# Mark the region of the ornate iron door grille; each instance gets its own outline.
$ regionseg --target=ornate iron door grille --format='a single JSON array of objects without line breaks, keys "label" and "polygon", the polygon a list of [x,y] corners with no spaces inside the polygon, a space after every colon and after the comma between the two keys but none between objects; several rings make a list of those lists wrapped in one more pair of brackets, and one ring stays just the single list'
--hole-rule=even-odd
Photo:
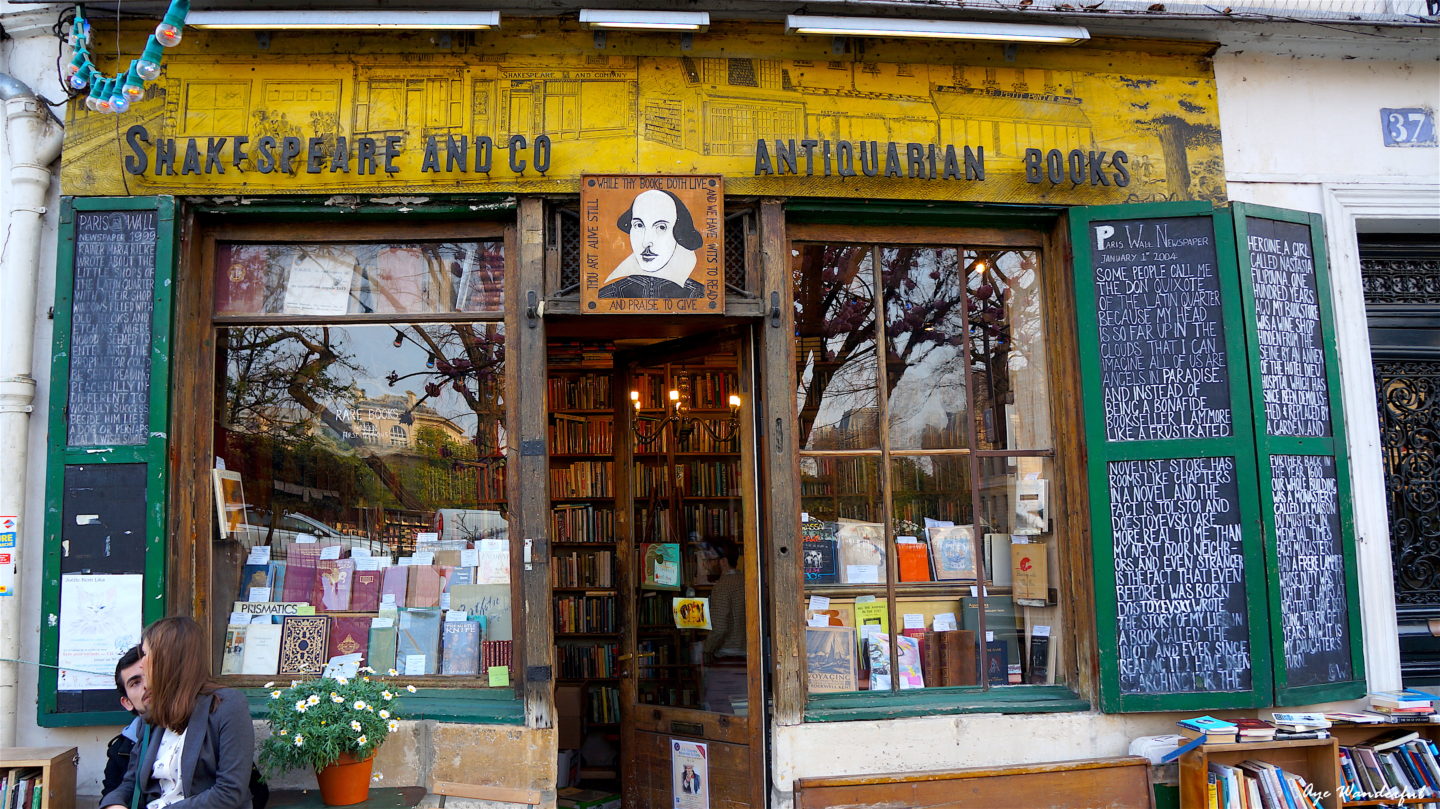
[{"label": "ornate iron door grille", "polygon": [[1440,239],[1391,236],[1362,239],[1360,250],[1377,394],[1403,675],[1408,685],[1440,682],[1440,615]]}]

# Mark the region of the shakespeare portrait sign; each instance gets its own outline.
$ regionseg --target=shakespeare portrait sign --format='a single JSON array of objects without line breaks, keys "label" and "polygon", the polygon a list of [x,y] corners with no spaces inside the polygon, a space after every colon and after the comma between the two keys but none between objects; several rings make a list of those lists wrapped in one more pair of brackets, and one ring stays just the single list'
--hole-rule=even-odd
[{"label": "shakespeare portrait sign", "polygon": [[581,311],[590,314],[720,314],[724,312],[723,232],[723,184],[720,176],[626,175],[585,175],[581,183],[582,239],[581,256]]}]

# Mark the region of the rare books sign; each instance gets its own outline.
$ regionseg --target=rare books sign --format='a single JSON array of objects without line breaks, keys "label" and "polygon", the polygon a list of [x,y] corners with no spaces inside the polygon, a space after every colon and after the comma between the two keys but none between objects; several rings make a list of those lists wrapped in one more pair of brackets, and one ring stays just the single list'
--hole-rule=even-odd
[{"label": "rare books sign", "polygon": [[721,314],[724,310],[722,179],[714,175],[584,175],[581,182],[581,311],[590,314]]}]

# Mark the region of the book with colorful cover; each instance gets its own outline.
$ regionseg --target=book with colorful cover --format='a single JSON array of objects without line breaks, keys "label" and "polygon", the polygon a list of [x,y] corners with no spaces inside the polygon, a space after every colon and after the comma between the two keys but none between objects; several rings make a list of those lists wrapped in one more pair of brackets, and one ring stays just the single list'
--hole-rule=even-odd
[{"label": "book with colorful cover", "polygon": [[939,581],[958,580],[975,580],[977,572],[972,525],[953,525],[927,528],[927,535],[934,568],[934,578]]},{"label": "book with colorful cover", "polygon": [[897,672],[900,689],[913,689],[925,687],[921,662],[920,641],[915,637],[903,634],[895,638],[897,653]]},{"label": "book with colorful cover", "polygon": [[336,612],[351,610],[351,586],[355,570],[355,560],[348,559],[322,560],[317,564],[318,597],[314,602],[321,610]]},{"label": "book with colorful cover", "polygon": [[380,602],[383,570],[356,570],[353,575],[351,585],[350,609],[357,612],[374,612],[378,610]]},{"label": "book with colorful cover", "polygon": [[840,582],[837,533],[839,524],[814,520],[802,523],[802,563],[806,585],[832,584]]},{"label": "book with colorful cover", "polygon": [[370,616],[333,616],[331,619],[327,659],[357,653],[366,656],[369,644],[371,621]]},{"label": "book with colorful cover", "polygon": [[883,584],[886,579],[887,556],[882,525],[878,523],[858,522],[841,522],[838,526],[838,541],[840,569],[843,582],[851,584],[865,583],[872,584]]},{"label": "book with colorful cover", "polygon": [[480,655],[480,625],[474,621],[443,621],[442,636],[443,645],[440,674],[447,675],[475,676],[479,671]]},{"label": "book with colorful cover", "polygon": [[892,686],[889,644],[887,635],[873,626],[862,635],[869,671],[869,690],[888,691]]},{"label": "book with colorful cover", "polygon": [[848,692],[858,690],[857,657],[857,641],[850,627],[806,627],[807,688],[810,693]]},{"label": "book with colorful cover", "polygon": [[278,674],[286,676],[303,676],[318,677],[323,670],[327,660],[329,617],[322,615],[301,616],[297,615],[286,615],[282,621]]},{"label": "book with colorful cover", "polygon": [[899,576],[899,581],[906,582],[926,582],[931,581],[930,562],[928,544],[923,541],[897,543],[896,548]]},{"label": "book with colorful cover", "polygon": [[641,589],[675,591],[681,589],[681,549],[679,543],[642,543],[639,547],[641,582]]},{"label": "book with colorful cover", "polygon": [[856,625],[854,629],[858,640],[863,643],[868,628],[878,628],[882,634],[889,636],[889,614],[888,601],[884,599],[875,599],[870,601],[857,601],[854,605],[855,621]]},{"label": "book with colorful cover", "polygon": [[1180,727],[1205,732],[1211,732],[1223,734],[1237,734],[1239,729],[1237,724],[1206,715],[1184,719],[1176,722]]}]

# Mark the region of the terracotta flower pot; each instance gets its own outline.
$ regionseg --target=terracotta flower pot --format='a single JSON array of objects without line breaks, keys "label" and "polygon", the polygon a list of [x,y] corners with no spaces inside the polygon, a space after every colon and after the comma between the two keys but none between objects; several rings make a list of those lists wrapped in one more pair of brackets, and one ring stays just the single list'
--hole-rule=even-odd
[{"label": "terracotta flower pot", "polygon": [[368,796],[371,780],[374,752],[361,761],[349,753],[342,753],[335,763],[317,771],[317,780],[323,802],[329,806],[347,806],[363,802]]}]

